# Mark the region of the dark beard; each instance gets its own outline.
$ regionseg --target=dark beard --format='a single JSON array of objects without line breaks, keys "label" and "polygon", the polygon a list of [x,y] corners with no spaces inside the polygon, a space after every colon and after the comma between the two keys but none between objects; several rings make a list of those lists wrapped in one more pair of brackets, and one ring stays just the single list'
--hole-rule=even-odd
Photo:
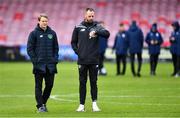
[{"label": "dark beard", "polygon": [[87,23],[92,23],[94,21],[92,20],[86,20]]}]

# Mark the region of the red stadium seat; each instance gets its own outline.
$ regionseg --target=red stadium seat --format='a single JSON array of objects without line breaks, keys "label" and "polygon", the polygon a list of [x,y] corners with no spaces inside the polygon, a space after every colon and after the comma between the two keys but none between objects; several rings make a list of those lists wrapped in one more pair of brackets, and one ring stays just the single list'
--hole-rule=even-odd
[{"label": "red stadium seat", "polygon": [[158,31],[163,34],[167,33],[165,32],[167,31],[163,28],[159,28]]},{"label": "red stadium seat", "polygon": [[123,23],[125,25],[130,25],[130,22],[128,20],[124,20],[119,23]]},{"label": "red stadium seat", "polygon": [[167,20],[166,17],[161,16],[158,18],[158,22],[165,22],[166,24]]},{"label": "red stadium seat", "polygon": [[3,10],[8,10],[8,6],[4,4],[1,4],[0,7],[0,11]]},{"label": "red stadium seat", "polygon": [[0,34],[0,41],[4,41],[4,43],[7,39],[7,36],[3,34]]},{"label": "red stadium seat", "polygon": [[136,12],[135,12],[131,14],[131,19],[134,20],[139,21],[140,17],[141,17],[140,13]]},{"label": "red stadium seat", "polygon": [[166,20],[166,24],[167,26],[172,24],[172,21],[170,20]]},{"label": "red stadium seat", "polygon": [[96,3],[97,7],[106,7],[107,6],[107,2],[105,1],[100,1]]},{"label": "red stadium seat", "polygon": [[20,12],[16,12],[14,15],[13,19],[16,20],[22,20],[24,17],[24,13]]},{"label": "red stadium seat", "polygon": [[2,18],[0,18],[0,26],[4,24],[4,22]]},{"label": "red stadium seat", "polygon": [[150,28],[150,26],[149,22],[145,19],[141,19],[139,22],[139,25],[142,26],[143,25],[149,28]]},{"label": "red stadium seat", "polygon": [[177,13],[176,16],[177,20],[178,19],[180,18],[180,13]]},{"label": "red stadium seat", "polygon": [[163,42],[162,47],[168,47],[172,44],[168,41],[164,41],[164,44]]},{"label": "red stadium seat", "polygon": [[[2,36],[1,35],[1,39],[6,39],[7,45],[15,43],[15,42],[22,45],[25,45],[27,41],[27,37],[29,32],[33,30],[37,22],[37,17],[40,13],[45,12],[49,15],[50,19],[49,22],[51,27],[56,30],[57,33],[60,37],[60,41],[62,45],[70,45],[71,35],[74,26],[81,22],[83,19],[83,9],[87,7],[93,7],[96,11],[96,19],[105,21],[106,24],[111,33],[109,41],[110,47],[114,42],[114,37],[117,32],[119,23],[124,23],[128,27],[132,20],[136,20],[139,24],[145,34],[149,30],[150,26],[155,20],[160,28],[160,32],[162,32],[164,37],[165,41],[167,40],[171,32],[171,22],[175,20],[180,20],[180,6],[179,8],[180,2],[177,0],[171,0],[173,1],[167,0],[90,0],[92,1],[84,0],[4,0],[0,4],[0,34],[6,35],[6,37]],[[22,22],[17,22],[11,23],[13,18],[13,21],[24,21]],[[13,28],[9,28],[9,24],[12,24]],[[17,35],[19,39],[14,39]]]}]

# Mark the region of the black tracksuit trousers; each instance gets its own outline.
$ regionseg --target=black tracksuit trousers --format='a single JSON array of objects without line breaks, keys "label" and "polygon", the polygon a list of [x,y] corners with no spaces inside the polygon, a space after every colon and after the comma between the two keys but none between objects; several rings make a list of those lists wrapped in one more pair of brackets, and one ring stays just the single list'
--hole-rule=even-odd
[{"label": "black tracksuit trousers", "polygon": [[155,73],[154,74],[156,73],[156,69],[158,62],[159,54],[151,54],[150,57],[150,67],[151,73]]},{"label": "black tracksuit trousers", "polygon": [[83,105],[85,104],[86,94],[86,85],[88,77],[89,75],[90,83],[91,91],[91,95],[92,101],[96,101],[97,99],[97,91],[98,93],[97,84],[97,79],[98,69],[98,65],[90,64],[86,65],[79,65],[79,84],[80,104],[84,104]]},{"label": "black tracksuit trousers", "polygon": [[177,59],[176,68],[177,70],[176,69],[176,74],[179,74],[180,76],[180,56],[178,54],[177,56],[176,60]]},{"label": "black tracksuit trousers", "polygon": [[173,71],[172,75],[175,75],[177,72],[177,55],[176,54],[172,54],[172,58],[173,66]]},{"label": "black tracksuit trousers", "polygon": [[[117,71],[117,75],[121,74],[124,75],[126,70],[126,55],[125,54],[123,55],[116,54],[116,59]],[[121,62],[123,65],[122,72],[121,70]]]},{"label": "black tracksuit trousers", "polygon": [[100,52],[99,59],[99,70],[101,70],[104,66],[104,64],[105,52],[101,53]]},{"label": "black tracksuit trousers", "polygon": [[[36,107],[38,108],[42,106],[44,103],[45,105],[51,93],[52,87],[53,89],[54,78],[54,74],[49,73],[48,68],[47,70],[46,68],[47,72],[43,74],[41,73],[37,73],[33,76],[35,76],[35,96],[37,104]],[[42,87],[43,79],[45,80],[45,86],[44,91],[42,91]]]},{"label": "black tracksuit trousers", "polygon": [[[136,75],[137,74],[139,73],[140,74],[142,63],[142,53],[134,53],[130,54],[131,68],[132,73],[135,77]],[[135,69],[135,55],[137,55],[138,63],[138,69],[136,73]]]}]

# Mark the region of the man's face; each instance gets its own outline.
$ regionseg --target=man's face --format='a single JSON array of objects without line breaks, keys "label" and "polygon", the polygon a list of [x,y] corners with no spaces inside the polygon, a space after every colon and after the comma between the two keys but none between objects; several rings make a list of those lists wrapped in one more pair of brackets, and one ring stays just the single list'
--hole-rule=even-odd
[{"label": "man's face", "polygon": [[125,30],[124,26],[120,26],[119,28],[120,32],[123,32]]},{"label": "man's face", "polygon": [[152,31],[154,32],[158,31],[154,28],[152,28]]},{"label": "man's face", "polygon": [[90,11],[90,10],[86,12],[85,15],[85,21],[89,23],[92,23],[94,18],[94,11]]},{"label": "man's face", "polygon": [[176,28],[177,27],[173,26],[173,30],[176,30]]},{"label": "man's face", "polygon": [[39,20],[39,25],[42,29],[46,29],[48,25],[48,19],[44,17],[41,17],[40,22]]}]

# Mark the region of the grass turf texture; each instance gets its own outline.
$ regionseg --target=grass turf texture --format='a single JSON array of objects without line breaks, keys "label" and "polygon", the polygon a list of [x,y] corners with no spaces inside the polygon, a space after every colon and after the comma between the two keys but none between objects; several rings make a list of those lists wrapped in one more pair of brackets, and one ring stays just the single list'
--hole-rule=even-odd
[{"label": "grass turf texture", "polygon": [[141,73],[142,77],[141,78],[133,77],[131,73],[129,63],[125,76],[116,76],[116,65],[113,63],[105,63],[108,73],[108,77],[100,76],[98,82],[99,95],[98,104],[102,111],[96,113],[91,111],[91,99],[89,90],[89,80],[87,86],[86,112],[82,113],[79,113],[75,111],[78,106],[79,102],[78,85],[79,85],[78,78],[78,74],[77,67],[76,63],[68,62],[63,62],[58,64],[58,70],[59,72],[56,76],[54,87],[52,91],[52,96],[49,100],[47,104],[49,112],[47,113],[36,113],[34,93],[34,80],[32,72],[32,67],[31,63],[2,63],[1,61],[0,66],[0,117],[124,117],[154,117],[152,116],[161,117],[167,117],[180,116],[180,78],[176,78],[170,77],[172,70],[172,65],[169,63],[160,63],[157,68],[157,76],[153,77],[149,75],[149,64],[143,64]]}]

